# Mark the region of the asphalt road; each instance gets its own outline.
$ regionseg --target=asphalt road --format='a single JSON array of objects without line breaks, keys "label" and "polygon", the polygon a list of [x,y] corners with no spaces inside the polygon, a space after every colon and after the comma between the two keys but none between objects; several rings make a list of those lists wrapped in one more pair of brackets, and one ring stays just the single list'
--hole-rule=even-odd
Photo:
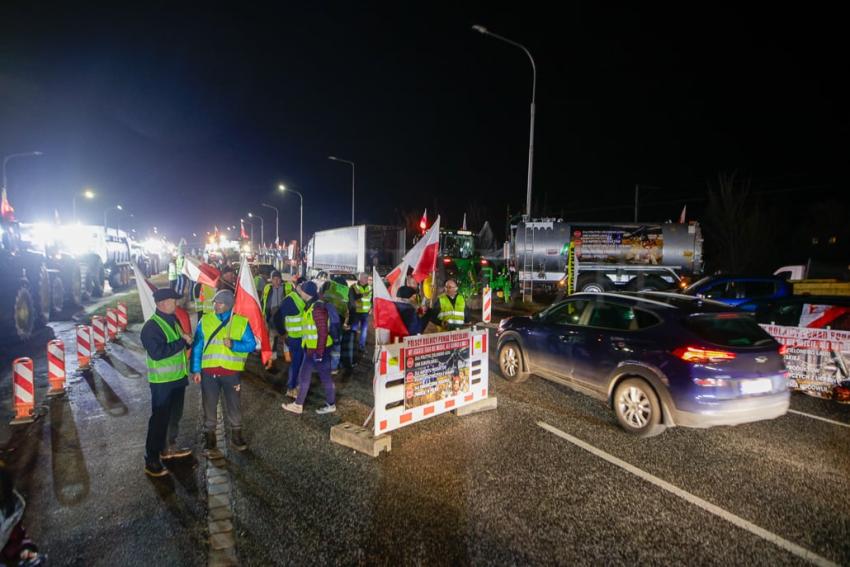
[{"label": "asphalt road", "polygon": [[[311,411],[323,403],[323,391],[315,382],[302,417],[283,412],[282,378],[247,376],[241,393],[248,452],[228,454],[238,555],[243,565],[428,563],[433,564],[802,564],[822,561],[850,565],[850,407],[795,394],[791,402],[795,412],[774,421],[704,430],[672,429],[647,441],[628,437],[618,427],[612,413],[599,402],[534,376],[521,385],[501,380],[491,356],[490,391],[500,402],[497,410],[464,417],[448,414],[392,432],[393,451],[374,459],[329,442],[329,427],[344,420],[362,424],[370,409],[371,374],[365,362],[349,377],[338,377],[338,414],[320,417]],[[147,386],[130,368],[142,369],[141,358],[131,350],[111,345],[113,365],[99,360],[95,376],[73,383],[68,399],[49,402],[47,414],[23,433],[12,433],[4,444],[29,504],[25,522],[54,565],[204,564],[208,552],[203,458],[182,465],[168,482],[149,480],[142,473],[142,447],[148,412]],[[187,443],[200,442],[198,388],[189,388],[182,436]],[[7,429],[8,405],[4,401],[0,431]]]}]

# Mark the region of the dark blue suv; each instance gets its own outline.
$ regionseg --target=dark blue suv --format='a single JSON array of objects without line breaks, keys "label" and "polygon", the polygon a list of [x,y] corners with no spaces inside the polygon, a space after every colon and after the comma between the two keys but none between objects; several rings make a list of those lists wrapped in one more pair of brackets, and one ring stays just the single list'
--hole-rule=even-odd
[{"label": "dark blue suv", "polygon": [[522,382],[532,373],[569,386],[606,402],[613,409],[622,428],[639,436],[656,435],[667,426],[705,427],[749,422],[783,416],[789,408],[788,378],[780,345],[755,322],[751,315],[721,303],[672,293],[645,292],[629,293],[575,294],[533,316],[503,319],[497,332],[500,373],[509,381]]},{"label": "dark blue suv", "polygon": [[684,294],[717,301],[734,306],[741,306],[745,309],[752,300],[762,300],[777,299],[793,295],[792,285],[785,280],[777,277],[761,276],[716,275],[702,278],[689,286],[683,291]]}]

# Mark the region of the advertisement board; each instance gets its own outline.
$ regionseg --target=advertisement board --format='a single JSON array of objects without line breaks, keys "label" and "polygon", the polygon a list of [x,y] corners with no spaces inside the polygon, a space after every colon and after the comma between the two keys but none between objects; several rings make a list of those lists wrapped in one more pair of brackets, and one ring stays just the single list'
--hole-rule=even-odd
[{"label": "advertisement board", "polygon": [[832,398],[833,388],[843,382],[850,380],[850,331],[843,331],[820,328],[797,327],[767,324],[761,326],[779,342],[788,348],[784,358],[789,374],[789,386],[793,389],[814,396],[825,398]]}]

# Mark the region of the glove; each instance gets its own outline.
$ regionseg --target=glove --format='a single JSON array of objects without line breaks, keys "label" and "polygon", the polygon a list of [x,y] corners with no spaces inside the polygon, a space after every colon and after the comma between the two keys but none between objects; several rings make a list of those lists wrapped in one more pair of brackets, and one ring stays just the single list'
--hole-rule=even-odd
[{"label": "glove", "polygon": [[318,354],[319,353],[314,353],[313,356],[313,361],[316,363],[321,363],[323,360],[323,356]]}]

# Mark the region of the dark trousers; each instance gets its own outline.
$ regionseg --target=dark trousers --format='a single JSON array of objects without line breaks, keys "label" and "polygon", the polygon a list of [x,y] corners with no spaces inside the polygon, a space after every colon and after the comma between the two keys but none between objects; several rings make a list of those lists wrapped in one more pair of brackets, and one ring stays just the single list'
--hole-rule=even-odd
[{"label": "dark trousers", "polygon": [[359,346],[361,350],[364,350],[366,345],[368,330],[370,313],[356,313],[351,315],[350,314],[351,324],[351,329],[358,333]]},{"label": "dark trousers", "polygon": [[299,383],[299,374],[303,359],[303,355],[304,351],[302,347],[302,343],[300,338],[295,339],[287,338],[286,343],[290,353],[291,359],[289,370],[287,388],[289,389],[293,389],[297,387]]},{"label": "dark trousers", "polygon": [[225,376],[216,376],[203,372],[201,385],[204,413],[204,427],[206,432],[214,432],[217,424],[217,408],[219,396],[223,394],[225,414],[228,424],[233,429],[241,429],[241,415],[240,388],[241,373]]},{"label": "dark trousers", "polygon": [[179,422],[182,416],[184,403],[185,391],[189,379],[185,377],[177,381],[162,383],[150,383],[152,412],[149,422],[146,442],[145,457],[147,463],[159,463],[159,456],[168,444],[175,444],[179,430]]},{"label": "dark trousers", "polygon": [[308,354],[305,348],[304,353],[304,359],[299,372],[299,383],[300,381],[298,396],[296,400],[296,404],[303,405],[309,391],[313,372],[318,372],[321,381],[325,389],[326,399],[327,404],[331,405],[335,405],[335,387],[331,375],[331,359],[329,349],[325,349],[323,360],[318,363],[313,360],[312,353]]}]

